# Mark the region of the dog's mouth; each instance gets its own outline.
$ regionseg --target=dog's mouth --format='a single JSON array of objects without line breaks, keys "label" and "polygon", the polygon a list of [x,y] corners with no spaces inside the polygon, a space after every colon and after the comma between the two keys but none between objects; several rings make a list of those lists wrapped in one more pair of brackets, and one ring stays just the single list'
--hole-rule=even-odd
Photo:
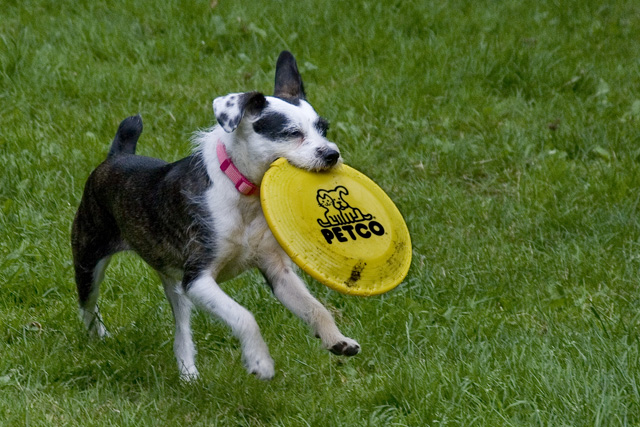
[{"label": "dog's mouth", "polygon": [[333,150],[336,154],[328,157],[326,156],[319,156],[307,162],[301,161],[298,159],[287,159],[289,163],[298,168],[301,169],[313,172],[323,172],[328,171],[338,166],[342,163],[342,159],[338,151]]},{"label": "dog's mouth", "polygon": [[317,160],[315,165],[314,165],[308,169],[311,171],[316,172],[323,172],[328,171],[336,167],[343,162],[342,161],[342,160],[339,156],[336,160],[333,160],[329,162],[322,160]]},{"label": "dog's mouth", "polygon": [[342,161],[338,161],[338,162],[328,165],[322,165],[314,169],[310,169],[313,171],[318,172],[322,172],[329,171],[335,168],[340,164],[342,163]]},{"label": "dog's mouth", "polygon": [[326,171],[331,169],[338,165],[342,160],[339,151],[331,148],[326,148],[322,149],[317,149],[316,152],[315,167],[310,169],[316,171]]}]

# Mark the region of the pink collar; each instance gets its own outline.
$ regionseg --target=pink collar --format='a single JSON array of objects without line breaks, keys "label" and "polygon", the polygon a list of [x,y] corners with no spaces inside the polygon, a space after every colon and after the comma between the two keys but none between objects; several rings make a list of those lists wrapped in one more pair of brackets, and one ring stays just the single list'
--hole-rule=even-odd
[{"label": "pink collar", "polygon": [[217,154],[220,164],[220,168],[231,180],[234,184],[236,189],[241,193],[245,195],[251,195],[259,192],[259,187],[248,180],[237,168],[227,154],[224,144],[220,141],[218,141],[217,150]]}]

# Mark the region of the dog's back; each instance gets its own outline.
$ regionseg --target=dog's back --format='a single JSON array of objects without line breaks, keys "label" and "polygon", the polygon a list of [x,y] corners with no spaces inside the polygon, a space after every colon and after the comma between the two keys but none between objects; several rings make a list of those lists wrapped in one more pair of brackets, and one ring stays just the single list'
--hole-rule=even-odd
[{"label": "dog's back", "polygon": [[[121,122],[107,157],[89,176],[78,213],[73,224],[73,249],[88,246],[76,240],[80,237],[90,235],[94,241],[91,245],[97,257],[102,258],[124,249],[133,249],[154,268],[161,271],[166,268],[180,268],[189,254],[185,249],[187,242],[202,242],[206,240],[209,226],[203,221],[208,214],[198,202],[211,183],[198,153],[173,163],[168,163],[157,158],[135,155],[136,145],[142,130],[141,116],[131,116]],[[158,221],[157,214],[158,210],[170,213],[164,221]]]}]

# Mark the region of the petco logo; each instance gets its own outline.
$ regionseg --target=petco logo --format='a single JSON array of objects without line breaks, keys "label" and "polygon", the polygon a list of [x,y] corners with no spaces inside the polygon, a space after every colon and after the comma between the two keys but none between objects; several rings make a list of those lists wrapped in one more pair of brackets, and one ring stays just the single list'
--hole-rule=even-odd
[{"label": "petco logo", "polygon": [[331,190],[318,190],[316,198],[319,206],[325,209],[324,215],[324,219],[317,219],[320,226],[323,227],[320,231],[328,244],[332,244],[334,239],[340,242],[346,242],[360,238],[368,239],[373,235],[380,236],[384,235],[385,231],[383,226],[378,221],[372,221],[373,216],[370,214],[363,214],[359,208],[353,207],[345,200],[343,196],[350,194],[344,186],[338,186]]}]

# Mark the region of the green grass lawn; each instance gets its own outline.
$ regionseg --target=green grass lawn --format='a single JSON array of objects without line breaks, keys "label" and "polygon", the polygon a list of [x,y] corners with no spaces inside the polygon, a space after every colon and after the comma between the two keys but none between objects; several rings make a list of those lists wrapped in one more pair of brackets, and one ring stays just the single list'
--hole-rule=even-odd
[{"label": "green grass lawn", "polygon": [[[640,5],[636,0],[590,1],[568,0],[325,2],[305,0],[249,1],[0,0],[0,425],[424,426],[429,425],[640,426]],[[202,380],[192,385],[180,384],[172,350],[173,320],[157,277],[131,253],[118,256],[109,268],[101,297],[101,310],[113,337],[100,342],[88,339],[78,318],[69,239],[70,226],[88,174],[105,156],[119,121],[140,112],[146,125],[137,152],[173,161],[190,153],[192,132],[215,124],[210,101],[217,96],[244,90],[272,91],[275,59],[283,48],[296,54],[311,104],[331,122],[330,138],[339,144],[346,162],[376,180],[392,198],[406,218],[413,239],[413,263],[406,281],[387,295],[369,298],[347,297],[308,279],[310,290],[331,309],[343,331],[360,342],[363,352],[354,358],[338,358],[323,350],[301,322],[275,301],[257,273],[248,273],[222,287],[255,314],[276,363],[276,377],[263,383],[243,371],[239,345],[225,326],[199,313],[193,323]]]}]

